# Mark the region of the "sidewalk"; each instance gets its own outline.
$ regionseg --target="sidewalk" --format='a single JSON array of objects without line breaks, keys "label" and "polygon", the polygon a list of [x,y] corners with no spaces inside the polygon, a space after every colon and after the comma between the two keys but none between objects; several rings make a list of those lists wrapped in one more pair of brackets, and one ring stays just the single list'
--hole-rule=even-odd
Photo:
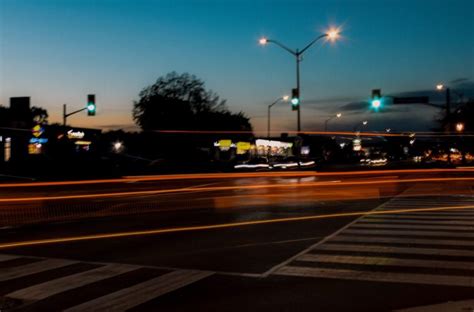
[{"label": "sidewalk", "polygon": [[433,305],[405,309],[399,310],[394,311],[396,312],[474,312],[474,299],[470,300],[461,301],[453,302],[449,302]]}]

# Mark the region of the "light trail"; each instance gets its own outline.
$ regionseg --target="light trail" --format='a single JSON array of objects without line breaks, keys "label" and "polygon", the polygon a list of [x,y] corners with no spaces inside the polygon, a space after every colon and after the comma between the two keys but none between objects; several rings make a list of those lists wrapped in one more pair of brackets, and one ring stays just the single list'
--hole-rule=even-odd
[{"label": "light trail", "polygon": [[393,210],[381,211],[372,210],[374,211],[357,212],[341,213],[295,217],[281,218],[230,223],[206,225],[169,228],[138,231],[122,232],[66,237],[14,242],[0,244],[0,249],[24,247],[60,243],[64,243],[84,241],[116,238],[141,236],[193,231],[200,231],[256,225],[290,222],[304,221],[344,217],[352,217],[366,215],[378,215],[399,213],[416,212],[444,211],[455,210],[474,209],[474,205],[466,205],[464,206],[451,206]]},{"label": "light trail", "polygon": [[474,173],[474,167],[463,167],[454,169],[409,169],[387,170],[375,170],[353,171],[329,172],[304,171],[268,172],[214,173],[190,174],[176,174],[153,176],[127,176],[117,179],[102,179],[92,180],[70,181],[43,182],[21,183],[0,183],[0,188],[23,187],[61,186],[76,185],[126,183],[134,182],[155,181],[189,180],[202,179],[224,179],[247,178],[255,178],[266,177],[270,178],[291,177],[348,176],[371,175],[385,174],[389,173],[393,174],[416,173]]},{"label": "light trail", "polygon": [[[439,132],[418,132],[414,131],[392,132],[376,132],[336,131],[303,131],[271,130],[271,134],[279,134],[283,132],[297,135],[301,134],[337,136],[355,136],[378,137],[409,137],[414,135],[420,137],[451,137],[474,136],[473,132],[459,133],[453,132],[449,133]],[[203,134],[248,134],[253,135],[253,131],[247,131],[213,130],[153,130],[157,133],[170,134],[194,134],[198,135]]]},{"label": "light trail", "polygon": [[172,189],[139,191],[120,192],[93,194],[73,195],[51,196],[32,197],[10,198],[1,198],[0,203],[30,202],[39,201],[67,200],[76,199],[84,199],[105,198],[129,196],[136,196],[179,193],[194,192],[202,192],[223,191],[240,190],[263,189],[290,188],[310,187],[319,186],[327,187],[328,186],[334,186],[338,187],[343,186],[374,185],[401,183],[414,183],[437,182],[472,181],[474,181],[474,177],[461,177],[459,178],[421,178],[411,179],[375,180],[364,181],[328,182],[287,183],[283,184],[267,184],[236,186],[194,187],[189,187]]}]

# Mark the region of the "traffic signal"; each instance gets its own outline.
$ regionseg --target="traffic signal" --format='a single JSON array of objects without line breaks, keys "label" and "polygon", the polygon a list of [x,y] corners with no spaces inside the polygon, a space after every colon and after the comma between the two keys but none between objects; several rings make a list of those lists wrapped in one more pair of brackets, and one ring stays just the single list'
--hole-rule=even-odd
[{"label": "traffic signal", "polygon": [[90,116],[95,116],[96,112],[95,94],[90,94],[88,95],[87,106],[87,115]]},{"label": "traffic signal", "polygon": [[293,111],[298,110],[300,102],[299,93],[299,89],[295,88],[293,89],[292,90],[291,104],[292,108]]},{"label": "traffic signal", "polygon": [[379,89],[373,89],[372,91],[371,108],[376,110],[380,109],[382,105],[382,101],[381,90]]}]

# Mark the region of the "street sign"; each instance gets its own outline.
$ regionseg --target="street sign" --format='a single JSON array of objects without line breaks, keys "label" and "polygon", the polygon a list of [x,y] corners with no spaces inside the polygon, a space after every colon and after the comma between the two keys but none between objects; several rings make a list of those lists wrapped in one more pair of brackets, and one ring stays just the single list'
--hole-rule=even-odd
[{"label": "street sign", "polygon": [[393,104],[417,104],[419,103],[424,104],[428,104],[429,102],[429,97],[427,96],[421,96],[417,97],[393,97]]}]

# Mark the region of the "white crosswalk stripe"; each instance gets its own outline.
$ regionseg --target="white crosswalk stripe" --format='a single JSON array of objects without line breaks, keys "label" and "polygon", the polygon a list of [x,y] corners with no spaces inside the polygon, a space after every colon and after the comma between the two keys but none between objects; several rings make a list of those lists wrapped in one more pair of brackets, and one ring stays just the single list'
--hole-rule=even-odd
[{"label": "white crosswalk stripe", "polygon": [[[452,197],[439,200],[410,197],[399,197],[391,200],[377,208],[376,211],[385,211],[389,213],[363,216],[342,231],[324,240],[286,265],[280,267],[272,274],[291,276],[367,281],[474,287],[474,205],[474,197]],[[404,212],[397,213],[393,210],[399,210],[438,207],[452,207],[452,209],[443,210]]]},{"label": "white crosswalk stripe", "polygon": [[343,236],[341,235],[330,240],[330,242],[345,242],[368,243],[384,243],[407,244],[429,245],[431,244],[451,246],[470,246],[474,247],[474,240],[439,240],[439,239],[435,242],[431,239],[402,238],[394,237],[383,237],[363,236],[355,237],[347,236]]},{"label": "white crosswalk stripe", "polygon": [[442,225],[457,225],[470,226],[474,226],[474,221],[470,222],[463,221],[443,220],[432,220],[428,221],[424,220],[406,220],[408,219],[400,220],[395,220],[388,218],[381,217],[379,218],[375,218],[365,219],[362,221],[358,222],[358,224],[376,223],[393,224],[391,223],[399,224],[397,223],[412,224],[419,224]]},{"label": "white crosswalk stripe", "polygon": [[0,273],[0,281],[4,281],[13,279],[34,274],[54,269],[66,266],[76,263],[78,261],[73,261],[57,259],[48,259],[25,265],[17,266],[9,268],[4,268]]},{"label": "white crosswalk stripe", "polygon": [[[19,300],[22,304],[29,305],[54,296],[68,296],[67,292],[96,283],[110,283],[106,280],[128,273],[134,274],[140,269],[157,270],[153,268],[135,265],[110,263],[89,263],[72,260],[37,258],[24,256],[0,254],[0,262],[11,260],[31,259],[35,262],[15,265],[13,262],[0,270],[0,288],[3,282],[7,283],[13,280],[28,280],[32,275],[56,270],[77,264],[88,264],[96,267],[77,273],[71,273],[63,277],[49,279],[43,276],[46,280],[6,294],[4,298]],[[214,272],[193,270],[186,270],[168,269],[169,272],[160,273],[159,277],[143,277],[136,284],[120,289],[116,289],[107,294],[88,300],[66,310],[71,311],[124,311],[201,280],[214,274]],[[167,270],[160,267],[160,271]]]},{"label": "white crosswalk stripe", "polygon": [[124,311],[138,305],[160,296],[164,294],[175,290],[195,282],[211,275],[212,273],[207,272],[183,271],[175,271],[139,284],[104,296],[79,305],[66,310],[68,312],[95,311]]},{"label": "white crosswalk stripe", "polygon": [[9,298],[27,300],[27,301],[40,300],[68,290],[76,288],[95,282],[112,277],[137,269],[136,266],[117,264],[112,264],[91,270],[56,279],[13,292],[5,296]]},{"label": "white crosswalk stripe", "polygon": [[389,265],[394,266],[418,267],[425,268],[445,268],[467,270],[474,270],[474,262],[460,261],[449,261],[425,260],[409,259],[385,257],[374,257],[352,256],[306,254],[305,254],[301,256],[297,259],[298,261],[313,262],[335,263],[356,264],[361,264],[383,266]]},{"label": "white crosswalk stripe", "polygon": [[423,284],[457,286],[470,287],[474,287],[474,277],[468,276],[455,276],[431,274],[405,273],[381,272],[370,272],[372,271],[363,272],[356,270],[334,269],[325,269],[309,267],[300,267],[286,266],[279,269],[275,274],[280,275],[313,277],[320,278],[332,278],[354,280],[374,281]]},{"label": "white crosswalk stripe", "polygon": [[474,233],[464,232],[451,232],[433,231],[401,230],[376,230],[370,229],[372,230],[358,229],[347,229],[341,234],[362,235],[386,235],[409,236],[414,236],[437,237],[441,237],[464,238],[474,238]]}]

